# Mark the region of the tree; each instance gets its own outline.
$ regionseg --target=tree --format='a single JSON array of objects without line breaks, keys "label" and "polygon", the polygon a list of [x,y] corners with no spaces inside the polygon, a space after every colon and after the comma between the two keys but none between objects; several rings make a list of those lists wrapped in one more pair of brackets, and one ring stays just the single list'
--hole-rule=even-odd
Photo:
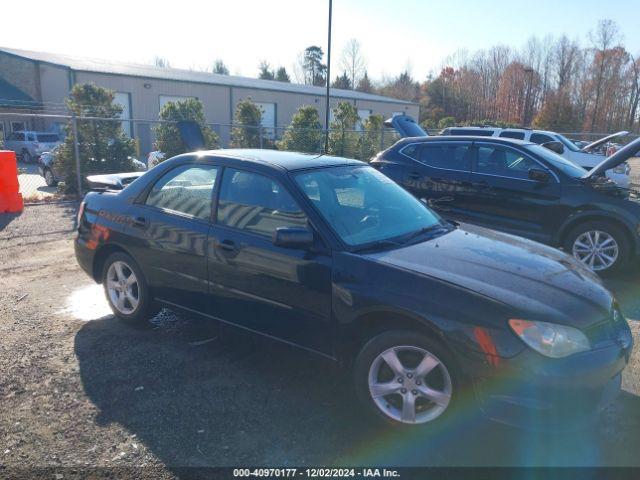
[{"label": "tree", "polygon": [[594,62],[595,77],[594,81],[595,87],[595,97],[593,110],[591,116],[590,131],[594,130],[598,117],[604,77],[610,55],[609,51],[619,38],[618,26],[611,20],[601,20],[595,33],[590,33],[590,39],[595,49]]},{"label": "tree", "polygon": [[[89,120],[77,119],[77,138],[75,137],[71,119],[66,127],[67,134],[56,158],[56,167],[61,173],[64,183],[64,193],[77,193],[76,161],[74,144],[77,139],[78,145],[81,177],[84,190],[87,186],[86,175],[134,171],[135,167],[132,160],[135,153],[135,141],[124,134],[120,121],[106,120]],[[86,116],[110,119],[119,118],[122,112],[122,107],[114,102],[115,95],[113,91],[91,84],[75,84],[66,100],[67,107],[72,114],[78,117]]]},{"label": "tree", "polygon": [[174,102],[167,102],[160,111],[159,117],[163,122],[158,124],[154,129],[154,131],[159,150],[164,153],[164,160],[188,151],[182,140],[179,130],[175,122],[188,120],[197,122],[200,126],[204,141],[204,149],[214,149],[219,148],[219,140],[216,134],[205,122],[204,108],[202,102],[196,99],[190,98]]},{"label": "tree", "polygon": [[341,63],[341,67],[346,73],[350,81],[352,88],[354,88],[359,82],[365,72],[366,66],[366,62],[361,50],[360,43],[355,39],[350,39],[345,46],[342,52]]},{"label": "tree", "polygon": [[261,148],[261,138],[264,144],[264,139],[262,139],[261,130],[262,112],[259,106],[253,102],[249,97],[240,101],[236,106],[234,126],[231,135],[231,143],[233,147],[240,148]]},{"label": "tree", "polygon": [[383,85],[379,90],[381,95],[383,95],[398,99],[413,101],[419,101],[420,86],[411,76],[408,71],[404,70],[399,76]]},{"label": "tree", "polygon": [[299,108],[293,116],[291,121],[284,134],[282,139],[277,145],[279,150],[305,152],[314,153],[321,152],[323,145],[322,125],[320,121],[319,113],[315,107],[310,105],[306,105]]},{"label": "tree", "polygon": [[157,67],[166,68],[170,68],[170,64],[168,60],[165,58],[159,56],[155,56],[154,61],[154,65]]},{"label": "tree", "polygon": [[273,80],[275,79],[275,75],[273,71],[271,69],[269,63],[265,60],[264,60],[260,63],[259,68],[259,79],[268,80]]},{"label": "tree", "polygon": [[221,59],[216,59],[212,67],[212,72],[218,74],[225,75],[229,75],[229,69]]},{"label": "tree", "polygon": [[334,88],[339,89],[351,90],[352,88],[351,80],[350,79],[346,72],[345,72],[341,75],[336,77],[331,86]]},{"label": "tree", "polygon": [[374,87],[368,76],[368,74],[366,70],[365,70],[363,75],[360,79],[357,85],[356,90],[367,93],[373,93],[374,91]]},{"label": "tree", "polygon": [[301,66],[304,79],[304,83],[317,86],[322,86],[326,85],[326,74],[327,66],[322,63],[324,54],[322,48],[318,46],[310,46],[305,49],[302,55]]},{"label": "tree", "polygon": [[438,129],[442,129],[455,126],[456,124],[456,119],[453,117],[443,117],[438,123]]},{"label": "tree", "polygon": [[275,80],[282,82],[289,83],[290,83],[290,78],[285,68],[286,67],[279,67],[277,71],[276,70]]},{"label": "tree", "polygon": [[334,118],[330,125],[329,140],[329,153],[335,155],[344,156],[352,158],[357,158],[359,152],[358,148],[359,144],[359,134],[355,131],[356,125],[359,119],[356,108],[351,102],[339,102],[333,110]]},{"label": "tree", "polygon": [[366,161],[370,159],[380,151],[382,142],[383,120],[383,116],[376,114],[372,114],[362,124],[363,130],[360,141],[361,160]]}]

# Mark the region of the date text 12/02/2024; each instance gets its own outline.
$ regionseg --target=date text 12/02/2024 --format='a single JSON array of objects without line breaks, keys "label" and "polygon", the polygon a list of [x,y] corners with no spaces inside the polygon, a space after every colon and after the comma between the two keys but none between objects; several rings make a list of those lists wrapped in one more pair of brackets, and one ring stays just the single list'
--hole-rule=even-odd
[{"label": "date text 12/02/2024", "polygon": [[312,478],[353,478],[357,477],[368,478],[397,478],[401,476],[397,470],[382,468],[314,468],[296,469],[298,468],[265,468],[243,469],[233,469],[233,477],[250,477],[273,478],[291,478],[295,477]]}]

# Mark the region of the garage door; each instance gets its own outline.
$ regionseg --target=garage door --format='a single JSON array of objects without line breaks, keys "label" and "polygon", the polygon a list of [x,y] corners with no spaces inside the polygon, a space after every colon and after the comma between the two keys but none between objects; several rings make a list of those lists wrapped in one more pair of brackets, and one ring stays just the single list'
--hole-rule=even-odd
[{"label": "garage door", "polygon": [[[126,119],[131,119],[131,105],[130,94],[125,92],[115,92],[114,103],[122,107],[122,112],[119,118]],[[122,122],[122,128],[125,133],[130,137],[132,137],[132,122]]]},{"label": "garage door", "polygon": [[276,118],[276,103],[265,103],[257,102],[256,104],[261,108],[262,112],[262,119],[261,124],[264,129],[263,134],[269,138],[273,138],[275,136]]}]

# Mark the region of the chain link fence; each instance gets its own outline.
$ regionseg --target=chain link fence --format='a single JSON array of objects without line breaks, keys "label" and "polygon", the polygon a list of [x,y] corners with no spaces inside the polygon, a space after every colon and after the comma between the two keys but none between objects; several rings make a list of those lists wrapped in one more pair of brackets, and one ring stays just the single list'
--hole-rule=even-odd
[{"label": "chain link fence", "polygon": [[[36,132],[21,138],[15,138],[15,132],[5,132],[4,148],[16,152],[18,161],[20,190],[27,205],[39,203],[69,201],[76,200],[83,194],[82,179],[89,175],[108,172],[109,167],[98,161],[86,162],[81,153],[92,149],[81,148],[77,140],[78,125],[89,125],[96,128],[105,122],[118,122],[127,136],[135,140],[135,152],[130,163],[132,170],[147,170],[150,152],[155,157],[157,149],[155,142],[157,128],[162,124],[176,124],[177,122],[159,120],[92,117],[82,117],[65,114],[0,113],[0,118],[13,127],[17,125],[27,132]],[[217,134],[219,148],[260,148],[321,154],[325,148],[325,139],[328,134],[329,154],[366,161],[398,141],[400,137],[395,130],[383,127],[379,129],[371,130],[361,128],[344,130],[296,129],[290,126],[268,127],[258,127],[245,125],[208,123],[207,127]],[[65,175],[56,169],[56,148],[69,134],[73,135],[74,173]],[[563,133],[569,139],[592,141],[607,135],[603,133]],[[65,194],[65,182],[75,182],[74,194]],[[429,131],[430,136],[440,131]],[[37,132],[48,132],[43,135]]]}]

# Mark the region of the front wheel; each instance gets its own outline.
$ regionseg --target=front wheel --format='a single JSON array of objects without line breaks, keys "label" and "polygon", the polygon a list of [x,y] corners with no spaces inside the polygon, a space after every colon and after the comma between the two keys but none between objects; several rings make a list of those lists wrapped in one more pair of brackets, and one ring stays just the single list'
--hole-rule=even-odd
[{"label": "front wheel", "polygon": [[459,396],[457,376],[453,362],[447,352],[431,339],[416,332],[406,331],[389,331],[374,337],[363,347],[356,360],[354,370],[356,392],[363,405],[378,418],[393,426],[427,424],[443,418],[451,411]]},{"label": "front wheel", "polygon": [[150,295],[148,286],[140,269],[134,260],[129,255],[122,253],[114,253],[109,256],[104,264],[102,279],[105,292],[109,305],[115,316],[128,323],[140,326],[147,326],[149,321],[159,310]]},{"label": "front wheel", "polygon": [[628,262],[631,252],[631,246],[624,231],[616,225],[606,221],[597,221],[586,222],[577,226],[570,231],[565,240],[565,250],[586,266],[597,273],[606,275],[621,270]]},{"label": "front wheel", "polygon": [[47,168],[47,169],[44,170],[44,177],[46,185],[50,187],[53,187],[57,185],[57,182],[51,170]]}]

